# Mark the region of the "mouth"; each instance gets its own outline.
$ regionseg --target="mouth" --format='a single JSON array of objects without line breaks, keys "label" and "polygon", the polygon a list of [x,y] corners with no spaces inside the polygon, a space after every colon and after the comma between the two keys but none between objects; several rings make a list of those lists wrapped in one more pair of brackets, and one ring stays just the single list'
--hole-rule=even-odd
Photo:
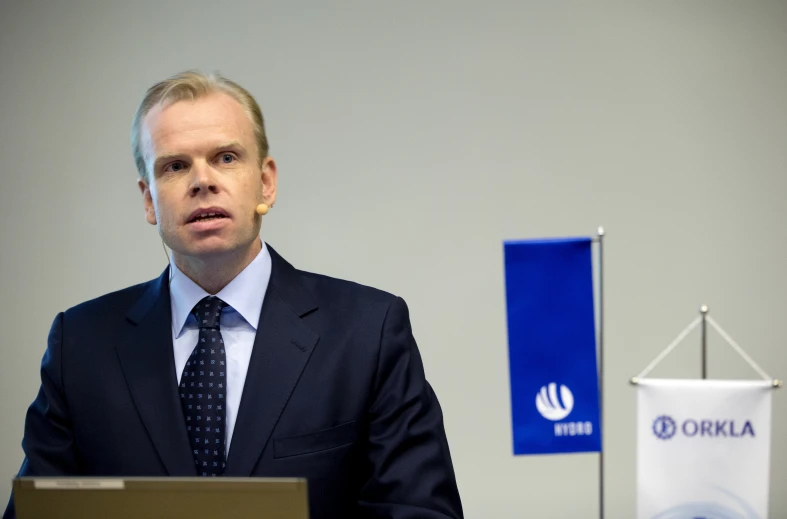
[{"label": "mouth", "polygon": [[222,209],[213,207],[211,208],[199,209],[195,211],[187,218],[186,223],[189,224],[204,222],[208,222],[230,218],[230,215]]}]

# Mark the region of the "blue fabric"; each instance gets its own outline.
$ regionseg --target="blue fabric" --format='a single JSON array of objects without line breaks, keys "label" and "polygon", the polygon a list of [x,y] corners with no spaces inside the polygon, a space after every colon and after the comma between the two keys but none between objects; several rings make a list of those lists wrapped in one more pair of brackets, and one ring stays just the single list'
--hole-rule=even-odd
[{"label": "blue fabric", "polygon": [[564,239],[504,242],[504,246],[513,438],[514,454],[541,454],[600,451],[601,441],[591,250],[591,238]]}]

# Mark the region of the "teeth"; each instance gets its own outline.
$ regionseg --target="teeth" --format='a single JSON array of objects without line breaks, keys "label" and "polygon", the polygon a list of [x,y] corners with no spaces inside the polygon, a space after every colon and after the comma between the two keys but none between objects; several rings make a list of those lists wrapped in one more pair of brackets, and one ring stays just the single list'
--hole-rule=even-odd
[{"label": "teeth", "polygon": [[224,216],[218,213],[205,213],[197,216],[193,219],[193,221],[197,221],[210,218],[218,217],[222,217]]}]

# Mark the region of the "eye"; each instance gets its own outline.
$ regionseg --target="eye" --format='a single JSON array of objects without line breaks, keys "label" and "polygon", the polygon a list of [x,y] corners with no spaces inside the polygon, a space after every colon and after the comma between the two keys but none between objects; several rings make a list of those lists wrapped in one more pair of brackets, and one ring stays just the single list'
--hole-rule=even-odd
[{"label": "eye", "polygon": [[236,158],[234,154],[230,153],[222,153],[220,157],[221,162],[225,164],[230,164],[236,160]]},{"label": "eye", "polygon": [[185,167],[183,163],[179,161],[177,161],[170,164],[165,167],[165,171],[175,172],[179,172],[183,170]]}]

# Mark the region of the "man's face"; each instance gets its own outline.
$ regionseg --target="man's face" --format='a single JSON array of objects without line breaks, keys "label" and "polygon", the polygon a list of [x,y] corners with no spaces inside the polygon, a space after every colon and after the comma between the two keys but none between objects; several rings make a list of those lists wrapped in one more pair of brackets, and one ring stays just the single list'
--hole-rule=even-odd
[{"label": "man's face", "polygon": [[260,165],[252,123],[239,103],[225,93],[213,93],[194,101],[181,101],[151,110],[144,119],[140,134],[149,178],[138,181],[143,196],[147,222],[157,226],[164,242],[172,249],[177,261],[179,255],[199,260],[210,260],[229,254],[246,252],[257,243],[261,222],[254,210],[259,203],[273,204],[276,192],[276,165],[269,156]]}]

